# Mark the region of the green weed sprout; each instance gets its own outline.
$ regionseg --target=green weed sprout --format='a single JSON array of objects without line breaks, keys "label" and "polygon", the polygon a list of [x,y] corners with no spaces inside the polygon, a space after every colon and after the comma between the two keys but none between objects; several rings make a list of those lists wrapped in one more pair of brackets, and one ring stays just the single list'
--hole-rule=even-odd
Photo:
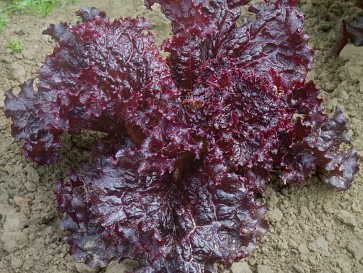
[{"label": "green weed sprout", "polygon": [[23,45],[21,41],[19,40],[9,40],[7,43],[7,48],[11,49],[12,53],[21,53],[23,49]]}]

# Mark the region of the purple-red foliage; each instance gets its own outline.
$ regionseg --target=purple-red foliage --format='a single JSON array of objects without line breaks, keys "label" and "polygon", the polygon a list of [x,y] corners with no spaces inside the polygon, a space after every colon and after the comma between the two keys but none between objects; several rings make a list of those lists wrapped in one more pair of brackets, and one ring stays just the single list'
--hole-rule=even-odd
[{"label": "purple-red foliage", "polygon": [[59,138],[62,133],[79,134],[83,129],[107,133],[96,141],[93,163],[71,172],[67,178],[57,181],[56,191],[59,209],[64,216],[60,228],[71,232],[66,239],[76,260],[92,266],[105,266],[111,260],[137,259],[140,266],[133,272],[188,273],[215,272],[213,264],[220,261],[227,269],[234,262],[252,253],[268,226],[264,216],[267,207],[256,204],[256,198],[264,193],[266,183],[270,181],[272,173],[278,173],[283,184],[303,183],[310,176],[316,173],[330,186],[337,190],[348,190],[358,169],[358,156],[348,137],[345,117],[339,107],[331,120],[325,113],[318,91],[312,82],[304,83],[314,55],[303,29],[303,15],[295,9],[296,0],[267,0],[265,4],[250,7],[256,18],[237,25],[240,9],[249,0],[204,0],[162,1],[145,0],[147,8],[158,2],[164,15],[171,20],[173,36],[162,43],[169,55],[164,61],[155,45],[150,24],[143,18],[109,21],[104,13],[94,8],[77,11],[82,20],[73,26],[63,23],[49,26],[44,32],[59,43],[38,72],[39,83],[37,93],[33,88],[33,79],[24,83],[18,96],[9,90],[6,95],[5,115],[13,120],[12,133],[16,140],[22,143],[25,156],[40,164],[50,164],[58,161],[60,146]]}]

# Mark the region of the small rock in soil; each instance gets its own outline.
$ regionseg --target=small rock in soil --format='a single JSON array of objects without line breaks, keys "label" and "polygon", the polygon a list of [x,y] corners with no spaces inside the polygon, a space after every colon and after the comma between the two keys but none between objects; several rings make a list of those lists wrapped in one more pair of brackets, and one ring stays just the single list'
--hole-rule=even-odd
[{"label": "small rock in soil", "polygon": [[353,241],[349,242],[346,248],[349,253],[351,253],[356,260],[359,261],[363,258],[363,242],[361,241]]},{"label": "small rock in soil", "polygon": [[268,214],[269,218],[272,222],[279,222],[281,221],[283,217],[283,212],[282,214],[281,210],[277,209],[274,209],[270,210]]},{"label": "small rock in soil", "polygon": [[342,222],[342,223],[352,227],[356,227],[357,226],[357,222],[354,216],[354,215],[349,212],[345,210],[340,210],[337,214],[336,216],[338,220]]},{"label": "small rock in soil", "polygon": [[[32,167],[28,165],[25,169],[27,178],[27,181],[32,184],[35,183],[35,184],[39,183],[39,176],[36,170]],[[35,187],[33,184],[34,188],[31,188],[28,190],[34,191],[35,189]]]},{"label": "small rock in soil", "polygon": [[341,270],[342,273],[353,273],[352,269],[352,265],[347,261],[342,260],[338,260],[338,265]]},{"label": "small rock in soil", "polygon": [[13,59],[10,57],[6,55],[7,56],[1,56],[0,58],[0,62],[8,64],[12,62]]},{"label": "small rock in soil", "polygon": [[27,48],[29,49],[25,49],[22,53],[22,54],[25,59],[32,60],[35,58],[35,53],[36,51],[32,48]]},{"label": "small rock in soil", "polygon": [[27,220],[24,214],[22,213],[17,213],[13,211],[13,212],[10,213],[6,215],[6,220],[4,224],[4,230],[7,231],[12,231],[21,230],[26,226],[27,222]]},{"label": "small rock in soil", "polygon": [[322,236],[320,237],[316,240],[316,244],[319,249],[326,252],[328,251],[328,245],[329,245],[326,239]]},{"label": "small rock in soil", "polygon": [[231,268],[233,273],[252,273],[252,272],[249,266],[246,262],[235,262],[237,263],[233,263]]},{"label": "small rock in soil", "polygon": [[23,66],[16,62],[15,62],[10,65],[11,72],[11,76],[14,80],[18,81],[22,81],[26,74],[26,72]]},{"label": "small rock in soil", "polygon": [[19,268],[23,265],[23,261],[19,258],[15,256],[12,256],[10,262],[12,268],[15,269]]},{"label": "small rock in soil", "polygon": [[274,270],[272,270],[269,266],[265,265],[258,265],[257,270],[258,273],[275,273]]},{"label": "small rock in soil", "polygon": [[329,243],[333,243],[336,239],[335,235],[333,234],[335,233],[329,232],[328,232],[325,237],[326,237],[326,238]]},{"label": "small rock in soil", "polygon": [[26,235],[22,231],[24,227],[25,227],[27,223],[27,219],[23,213],[17,213],[13,207],[6,205],[0,205],[0,214],[6,217],[5,221],[3,226],[4,230],[0,240],[3,244],[5,251],[12,252],[18,249],[22,248],[28,244],[28,239]]},{"label": "small rock in soil", "polygon": [[24,272],[30,272],[31,269],[34,265],[34,261],[33,261],[29,259],[25,260],[25,261],[23,265],[23,269],[26,271]]},{"label": "small rock in soil", "polygon": [[293,268],[296,273],[305,273],[304,269],[302,267],[298,265],[294,265]]},{"label": "small rock in soil", "polygon": [[15,196],[13,199],[15,204],[20,207],[27,205],[28,205],[29,199],[27,198],[22,197],[18,196]]},{"label": "small rock in soil", "polygon": [[98,267],[93,268],[86,265],[87,264],[81,263],[76,263],[76,269],[78,273],[95,273],[99,272],[100,268]]},{"label": "small rock in soil", "polygon": [[298,248],[298,252],[302,255],[306,255],[310,253],[310,251],[307,246],[307,245],[303,243],[299,245]]},{"label": "small rock in soil", "polygon": [[18,28],[13,32],[19,35],[24,35],[26,33],[24,29],[19,27],[20,28]]},{"label": "small rock in soil", "polygon": [[108,266],[105,273],[123,273],[127,271],[133,271],[133,268],[136,267],[137,263],[131,260],[125,260],[124,262],[120,263],[119,263],[116,261],[112,261]]},{"label": "small rock in soil", "polygon": [[276,244],[276,248],[281,251],[282,250],[287,250],[288,248],[288,246],[286,242],[279,242]]}]

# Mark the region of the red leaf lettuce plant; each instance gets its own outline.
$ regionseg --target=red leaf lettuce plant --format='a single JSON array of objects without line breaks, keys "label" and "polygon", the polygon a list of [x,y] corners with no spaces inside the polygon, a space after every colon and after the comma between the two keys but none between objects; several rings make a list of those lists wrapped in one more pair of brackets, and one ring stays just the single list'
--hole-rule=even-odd
[{"label": "red leaf lettuce plant", "polygon": [[37,93],[33,88],[33,80],[25,81],[18,96],[7,91],[5,115],[13,120],[12,133],[16,140],[22,143],[25,156],[40,164],[52,164],[58,161],[61,133],[77,134],[84,130],[103,132],[106,136],[98,138],[94,150],[94,161],[57,182],[56,191],[59,208],[63,215],[60,228],[72,232],[66,239],[76,260],[92,266],[105,266],[111,260],[137,259],[139,266],[134,272],[214,272],[213,263],[220,262],[228,269],[232,263],[250,254],[268,227],[264,215],[267,207],[256,204],[256,199],[263,193],[272,173],[278,173],[284,185],[301,183],[317,172],[324,182],[338,191],[348,189],[358,168],[358,156],[348,137],[345,117],[339,107],[330,120],[325,113],[318,91],[312,82],[304,83],[314,54],[303,31],[303,15],[295,9],[296,0],[268,0],[263,4],[250,7],[256,18],[237,25],[240,9],[249,0],[145,0],[147,8],[159,2],[162,11],[171,22],[173,34],[161,47],[169,54],[165,61],[161,56],[150,31],[151,25],[143,18],[109,21],[104,12],[94,9],[82,9],[76,13],[83,20],[72,27],[65,23],[50,26],[43,32],[59,42],[38,73],[39,83]]}]

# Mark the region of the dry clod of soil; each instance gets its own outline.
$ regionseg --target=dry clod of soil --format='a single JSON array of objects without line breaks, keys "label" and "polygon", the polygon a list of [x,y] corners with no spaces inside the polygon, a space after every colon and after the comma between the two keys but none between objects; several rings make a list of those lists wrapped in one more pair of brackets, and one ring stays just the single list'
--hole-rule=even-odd
[{"label": "dry clod of soil", "polygon": [[11,259],[11,266],[13,269],[17,269],[19,268],[23,265],[23,261],[15,256],[14,255]]},{"label": "dry clod of soil", "polygon": [[298,252],[302,255],[307,255],[311,252],[310,251],[308,248],[305,243],[301,243],[298,247]]},{"label": "dry clod of soil", "polygon": [[357,241],[352,241],[348,242],[348,243],[346,248],[349,253],[358,261],[362,263],[363,261],[363,241],[361,240]]},{"label": "dry clod of soil", "polygon": [[100,271],[100,268],[98,267],[92,268],[82,263],[76,263],[76,265],[75,266],[78,273],[96,273]]},{"label": "dry clod of soil", "polygon": [[132,269],[136,266],[135,262],[134,262],[130,260],[126,260],[122,263],[121,264],[115,261],[112,261],[108,266],[105,272],[106,273],[124,273],[127,271],[131,271],[132,273]]},{"label": "dry clod of soil", "polygon": [[354,215],[349,212],[345,210],[340,210],[337,214],[336,216],[338,220],[342,222],[342,223],[352,227],[356,227],[357,226],[357,222],[354,216]]},{"label": "dry clod of soil", "polygon": [[275,271],[268,266],[266,265],[258,265],[257,269],[257,273],[275,273]]},{"label": "dry clod of soil", "polygon": [[280,222],[283,218],[283,214],[280,209],[276,209],[278,208],[270,210],[267,214],[268,220],[269,218],[270,223]]},{"label": "dry clod of soil", "polygon": [[320,237],[316,240],[316,244],[317,248],[321,250],[321,251],[328,252],[329,245],[325,238],[322,236]]},{"label": "dry clod of soil", "polygon": [[250,268],[248,264],[245,262],[237,262],[233,264],[231,269],[232,271],[232,273],[253,273]]},{"label": "dry clod of soil", "polygon": [[28,239],[24,231],[23,231],[28,222],[26,217],[23,213],[17,212],[12,206],[4,205],[0,204],[0,214],[2,219],[3,225],[2,224],[3,230],[0,240],[2,244],[4,250],[10,253],[15,251],[24,247],[28,244]]},{"label": "dry clod of soil", "polygon": [[13,199],[15,204],[19,207],[22,207],[28,205],[29,201],[29,199],[27,198],[16,196]]},{"label": "dry clod of soil", "polygon": [[17,81],[20,82],[24,81],[26,74],[26,72],[23,66],[18,62],[15,62],[10,65],[10,73],[9,78]]}]

